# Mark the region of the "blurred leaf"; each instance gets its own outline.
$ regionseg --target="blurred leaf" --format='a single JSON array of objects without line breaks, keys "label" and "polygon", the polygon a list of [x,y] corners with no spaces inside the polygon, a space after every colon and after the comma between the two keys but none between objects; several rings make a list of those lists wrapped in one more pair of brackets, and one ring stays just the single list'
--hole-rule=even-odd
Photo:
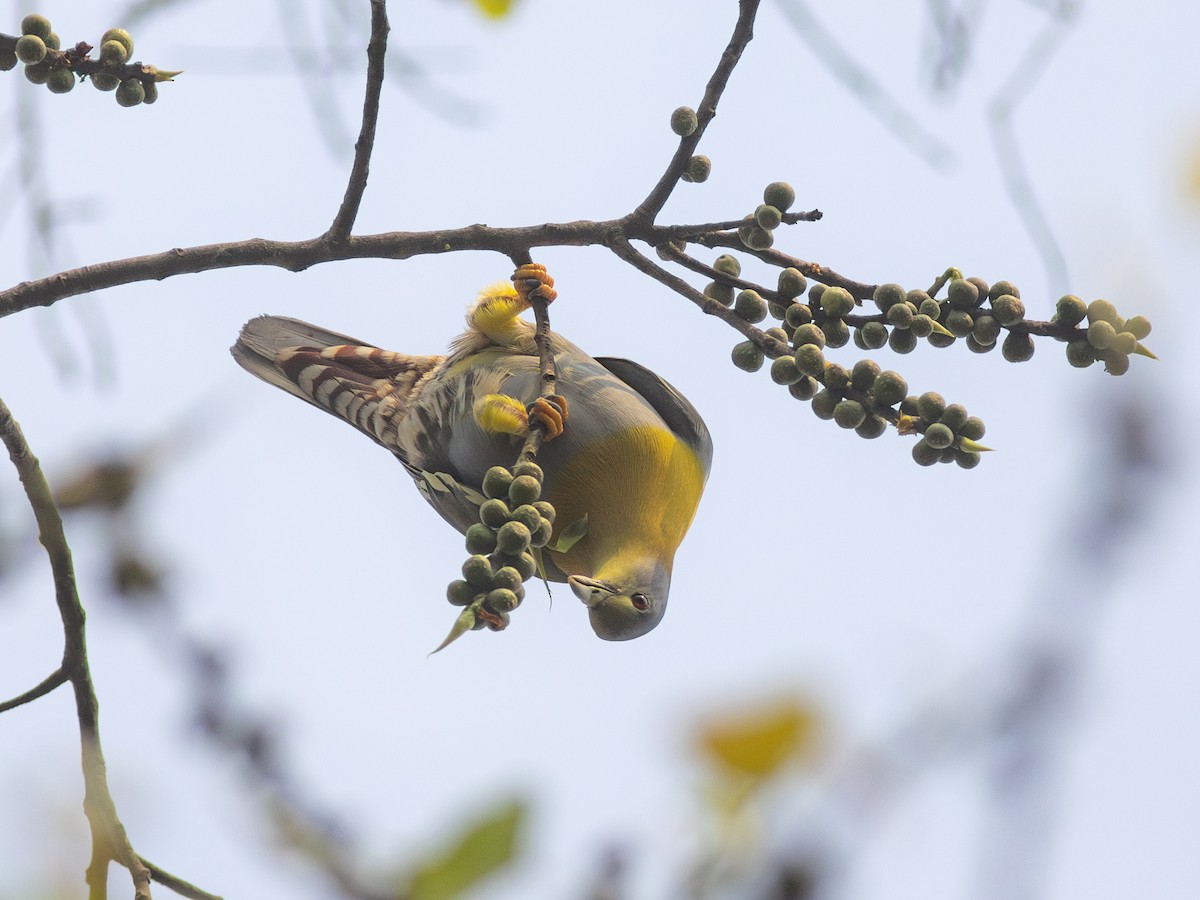
[{"label": "blurred leaf", "polygon": [[739,774],[761,779],[772,775],[789,761],[813,755],[820,731],[821,715],[813,706],[794,699],[773,702],[713,719],[698,729],[697,744],[701,750],[725,768]]},{"label": "blurred leaf", "polygon": [[510,861],[514,857],[516,843],[527,816],[527,807],[523,802],[508,799],[465,827],[439,851],[417,866],[408,878],[406,895],[414,900],[446,900],[457,896]]},{"label": "blurred leaf", "polygon": [[500,19],[506,17],[511,11],[516,4],[516,0],[472,0],[473,5],[487,17],[494,19]]},{"label": "blurred leaf", "polygon": [[55,494],[55,501],[61,510],[71,510],[92,507],[114,510],[120,509],[128,503],[139,483],[141,472],[137,463],[132,457],[108,459],[87,464],[64,478]]}]

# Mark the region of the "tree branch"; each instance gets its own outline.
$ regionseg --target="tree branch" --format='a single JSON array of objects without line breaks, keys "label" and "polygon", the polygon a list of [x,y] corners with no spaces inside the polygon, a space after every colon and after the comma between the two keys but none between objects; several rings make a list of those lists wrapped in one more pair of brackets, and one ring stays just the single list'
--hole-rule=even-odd
[{"label": "tree branch", "polygon": [[35,700],[49,693],[69,680],[65,670],[61,667],[53,672],[39,684],[18,696],[0,704],[0,714]]},{"label": "tree branch", "polygon": [[681,138],[677,149],[660,180],[632,214],[632,219],[649,224],[653,222],[666,203],[684,171],[708,125],[716,113],[716,107],[741,56],[753,36],[753,27],[760,0],[739,0],[739,16],[730,40],[706,86],[704,94],[697,112],[698,126],[692,134]]},{"label": "tree branch", "polygon": [[367,183],[370,160],[374,145],[382,85],[384,80],[387,39],[390,28],[386,12],[386,0],[371,0],[371,34],[367,49],[368,63],[362,121],[359,136],[355,145],[355,155],[343,201],[325,237],[329,242],[340,242],[348,238],[356,218]]},{"label": "tree branch", "polygon": [[[124,866],[132,875],[136,900],[150,900],[151,871],[134,852],[118,815],[107,784],[106,767],[100,743],[98,723],[98,702],[91,676],[86,647],[85,612],[78,595],[71,553],[60,516],[47,481],[20,428],[6,404],[0,398],[0,436],[16,469],[35,517],[41,542],[48,555],[53,576],[56,601],[64,629],[64,652],[60,672],[73,686],[81,741],[81,765],[85,784],[84,809],[92,836],[92,857],[85,873],[91,900],[104,900],[107,894],[107,874],[109,863],[115,861]],[[55,686],[53,675],[25,696],[40,690],[44,695]],[[4,706],[20,705],[11,701]]]}]

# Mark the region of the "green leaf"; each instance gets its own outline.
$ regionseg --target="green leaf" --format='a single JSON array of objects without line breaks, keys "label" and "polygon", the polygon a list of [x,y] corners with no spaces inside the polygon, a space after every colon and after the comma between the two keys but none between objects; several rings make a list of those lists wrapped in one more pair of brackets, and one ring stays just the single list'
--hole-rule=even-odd
[{"label": "green leaf", "polygon": [[429,655],[437,653],[447,647],[465,633],[473,628],[476,622],[475,608],[476,604],[472,603],[458,615],[450,631],[445,638]]},{"label": "green leaf", "polygon": [[413,900],[446,900],[456,897],[509,862],[514,858],[517,843],[528,813],[526,803],[511,798],[499,804],[465,826],[439,850],[430,855],[425,861],[417,864],[407,879],[405,895]]},{"label": "green leaf", "polygon": [[564,553],[568,551],[586,535],[588,530],[588,517],[586,513],[584,516],[569,525],[561,531],[554,545],[550,549],[556,552]]}]

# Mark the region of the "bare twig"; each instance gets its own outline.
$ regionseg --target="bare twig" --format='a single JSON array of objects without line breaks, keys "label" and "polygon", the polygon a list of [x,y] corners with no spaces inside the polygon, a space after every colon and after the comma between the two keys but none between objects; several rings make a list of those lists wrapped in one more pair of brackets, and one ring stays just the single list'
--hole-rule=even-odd
[{"label": "bare twig", "polygon": [[684,171],[709,123],[715,115],[717,104],[727,85],[729,78],[753,36],[753,27],[760,0],[739,0],[739,16],[732,35],[713,74],[710,78],[697,112],[698,126],[692,134],[681,138],[675,153],[659,181],[633,213],[631,219],[648,224],[653,222],[666,203]]},{"label": "bare twig", "polygon": [[379,111],[389,28],[385,0],[371,0],[371,34],[367,49],[368,63],[362,121],[360,133],[355,145],[355,154],[346,191],[341,205],[326,235],[327,240],[339,243],[349,236],[359,209],[368,179],[370,158],[373,150]]},{"label": "bare twig", "polygon": [[0,714],[35,700],[49,693],[69,680],[64,668],[59,667],[40,683],[22,694],[0,704]]},{"label": "bare twig", "polygon": [[[107,873],[110,862],[115,861],[127,868],[133,880],[136,900],[149,900],[152,873],[133,850],[117,812],[107,784],[106,767],[99,739],[98,702],[91,676],[86,647],[85,612],[78,596],[71,553],[60,516],[47,481],[20,428],[5,403],[0,399],[0,436],[17,471],[36,520],[40,541],[46,549],[53,575],[56,601],[64,629],[64,649],[61,671],[73,686],[81,741],[81,760],[85,786],[84,807],[92,837],[92,857],[85,873],[91,897],[103,900],[107,892]],[[51,676],[34,690],[50,691]]]}]

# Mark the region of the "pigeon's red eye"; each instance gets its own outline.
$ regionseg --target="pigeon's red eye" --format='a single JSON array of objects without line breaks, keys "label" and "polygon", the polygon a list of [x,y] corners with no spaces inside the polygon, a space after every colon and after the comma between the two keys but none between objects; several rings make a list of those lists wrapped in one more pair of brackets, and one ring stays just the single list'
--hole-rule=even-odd
[{"label": "pigeon's red eye", "polygon": [[631,596],[631,601],[634,607],[640,611],[643,611],[649,608],[649,600],[645,594],[638,591]]}]

